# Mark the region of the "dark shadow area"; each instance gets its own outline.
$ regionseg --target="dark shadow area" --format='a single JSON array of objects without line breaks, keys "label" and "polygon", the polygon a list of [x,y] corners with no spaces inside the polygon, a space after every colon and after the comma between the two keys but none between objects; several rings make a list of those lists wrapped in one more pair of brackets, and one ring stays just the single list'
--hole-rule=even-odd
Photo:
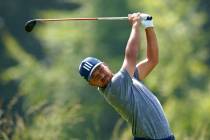
[{"label": "dark shadow area", "polygon": [[[205,24],[202,26],[203,31],[207,34],[203,35],[205,36],[205,42],[203,47],[204,47],[208,50],[208,54],[210,53],[210,46],[209,48],[210,44],[209,36],[210,32],[210,20],[209,15],[206,15],[207,17]],[[210,5],[210,1],[208,0],[200,0],[200,2],[198,6],[198,10],[206,13],[210,13],[210,7],[209,9]],[[206,63],[209,67],[210,65],[210,55],[207,56],[209,57],[206,59]]]}]

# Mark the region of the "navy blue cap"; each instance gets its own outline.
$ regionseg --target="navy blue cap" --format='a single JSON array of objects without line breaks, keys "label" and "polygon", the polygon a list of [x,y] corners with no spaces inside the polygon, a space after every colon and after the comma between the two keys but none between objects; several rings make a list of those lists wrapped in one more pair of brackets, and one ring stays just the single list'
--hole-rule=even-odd
[{"label": "navy blue cap", "polygon": [[95,68],[101,64],[102,62],[103,64],[103,62],[93,57],[88,57],[86,58],[80,63],[79,70],[80,75],[86,79],[88,82],[90,79],[91,75]]}]

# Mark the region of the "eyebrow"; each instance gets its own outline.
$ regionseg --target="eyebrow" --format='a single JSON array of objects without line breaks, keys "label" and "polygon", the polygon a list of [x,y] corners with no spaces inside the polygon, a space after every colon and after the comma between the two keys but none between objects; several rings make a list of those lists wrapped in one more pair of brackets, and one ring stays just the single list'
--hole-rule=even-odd
[{"label": "eyebrow", "polygon": [[94,71],[98,70],[102,68],[102,65],[99,65]]},{"label": "eyebrow", "polygon": [[101,69],[102,66],[100,64],[93,72],[91,77],[94,77],[95,76],[95,72]]}]

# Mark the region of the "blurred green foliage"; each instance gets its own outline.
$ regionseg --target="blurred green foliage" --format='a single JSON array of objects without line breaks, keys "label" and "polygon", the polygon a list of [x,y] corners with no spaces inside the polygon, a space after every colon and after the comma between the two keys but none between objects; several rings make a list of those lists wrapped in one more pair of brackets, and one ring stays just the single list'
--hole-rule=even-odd
[{"label": "blurred green foliage", "polygon": [[[15,140],[42,140],[46,139],[55,140],[59,139],[64,140],[127,140],[132,138],[130,128],[110,106],[105,101],[98,93],[97,90],[89,86],[86,81],[79,76],[78,71],[78,66],[81,60],[87,56],[94,56],[103,60],[109,65],[113,72],[117,72],[121,65],[124,55],[124,51],[130,31],[130,27],[128,23],[124,21],[100,21],[96,22],[90,21],[61,22],[37,25],[33,32],[29,33],[25,33],[23,29],[25,21],[31,18],[87,17],[108,16],[127,16],[127,14],[138,11],[153,14],[155,27],[159,43],[160,55],[160,63],[145,81],[145,83],[158,97],[163,105],[175,136],[179,140],[206,140],[210,139],[210,121],[209,117],[210,99],[210,64],[209,47],[210,43],[208,38],[210,29],[210,19],[208,18],[209,8],[209,2],[206,0],[177,1],[179,0],[152,1],[144,0],[140,1],[118,0],[112,1],[92,0],[88,1],[80,0],[57,1],[51,2],[38,0],[37,2],[31,0],[27,1],[19,0],[12,2],[9,0],[0,3],[0,54],[1,58],[0,63],[0,139],[6,140],[10,139]],[[143,27],[141,27],[142,40],[139,58],[140,60],[144,58],[146,53],[146,44]],[[12,9],[9,13],[7,9]]]}]

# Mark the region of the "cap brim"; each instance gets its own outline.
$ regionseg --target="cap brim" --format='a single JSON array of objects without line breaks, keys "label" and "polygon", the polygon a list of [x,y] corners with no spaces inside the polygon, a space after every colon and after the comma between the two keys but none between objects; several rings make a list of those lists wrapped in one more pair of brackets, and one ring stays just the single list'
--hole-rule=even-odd
[{"label": "cap brim", "polygon": [[93,72],[99,65],[103,63],[104,62],[100,62],[94,66],[89,74],[88,78],[88,82],[89,81]]}]

